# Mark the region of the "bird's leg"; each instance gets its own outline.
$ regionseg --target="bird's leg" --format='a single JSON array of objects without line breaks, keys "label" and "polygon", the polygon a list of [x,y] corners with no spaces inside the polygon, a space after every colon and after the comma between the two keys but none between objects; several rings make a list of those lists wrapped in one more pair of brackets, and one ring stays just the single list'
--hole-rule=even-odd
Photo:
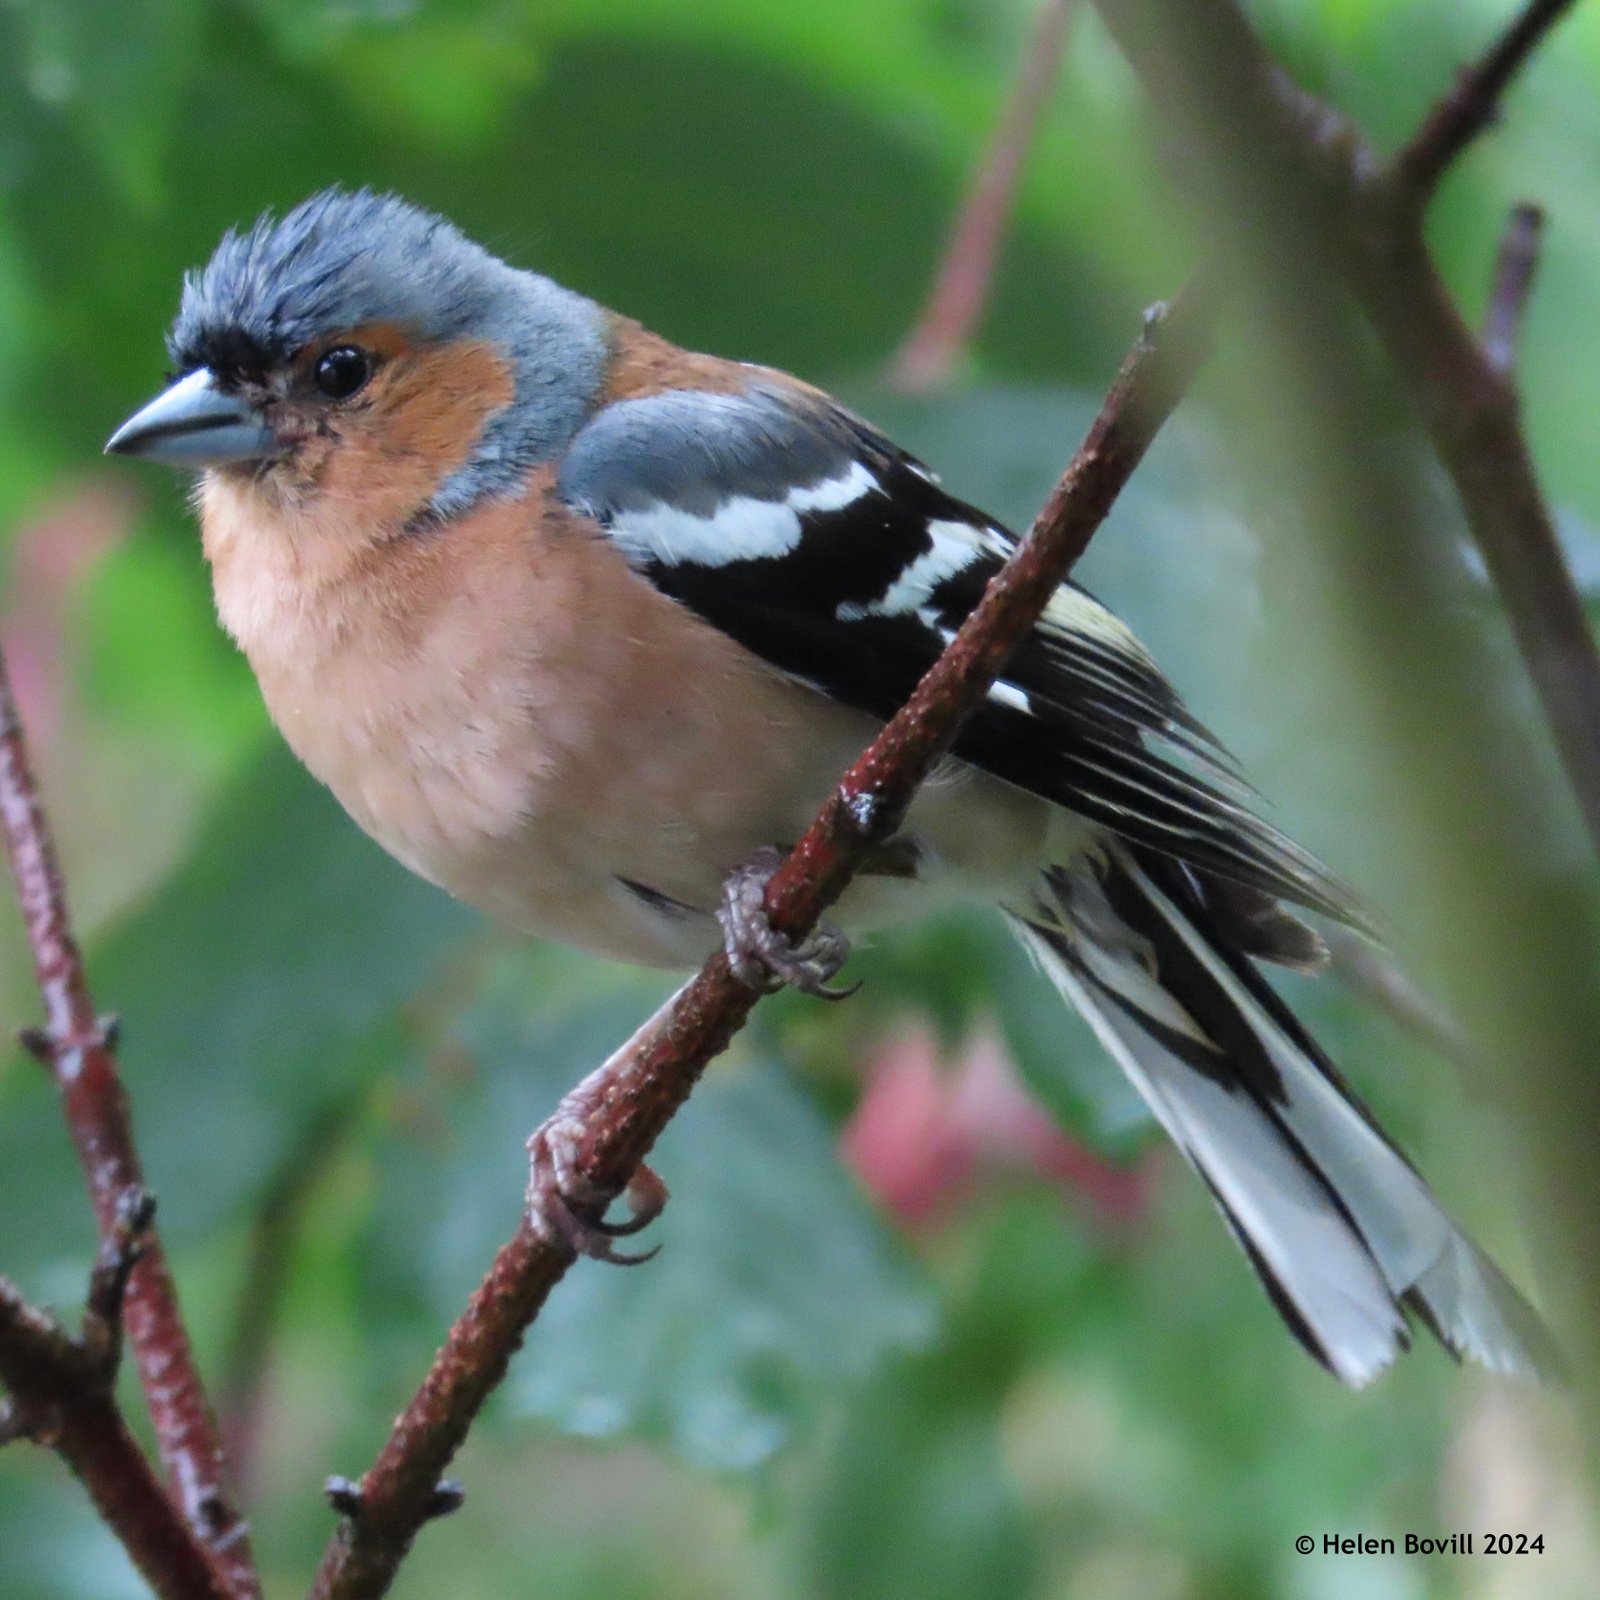
[{"label": "bird's leg", "polygon": [[765,911],[765,889],[784,859],[776,848],[761,847],[729,877],[717,915],[729,963],[736,977],[759,993],[770,993],[789,985],[807,994],[831,1000],[848,998],[860,985],[832,989],[827,983],[840,969],[849,955],[850,945],[844,933],[831,923],[821,921],[807,939],[798,944],[771,926]]},{"label": "bird's leg", "polygon": [[637,1265],[652,1258],[660,1247],[637,1253],[617,1251],[613,1241],[640,1231],[661,1215],[670,1194],[664,1182],[648,1165],[641,1163],[621,1194],[631,1213],[625,1221],[607,1222],[605,1212],[617,1196],[589,1180],[578,1167],[580,1141],[588,1123],[613,1085],[608,1062],[564,1097],[554,1114],[529,1137],[530,1175],[526,1204],[528,1217],[537,1230],[560,1239],[580,1254],[619,1265]]}]

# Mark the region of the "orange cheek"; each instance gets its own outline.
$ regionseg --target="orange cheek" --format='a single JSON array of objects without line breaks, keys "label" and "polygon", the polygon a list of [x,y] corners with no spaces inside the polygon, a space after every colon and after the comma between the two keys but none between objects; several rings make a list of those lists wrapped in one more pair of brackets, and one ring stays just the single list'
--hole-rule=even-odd
[{"label": "orange cheek", "polygon": [[[366,406],[338,425],[339,443],[328,454],[318,475],[320,492],[337,500],[359,503],[362,519],[375,533],[407,518],[426,503],[449,475],[464,465],[489,419],[513,400],[514,380],[510,365],[486,344],[465,342],[397,357],[376,378]],[[315,440],[305,450],[317,455]]]}]

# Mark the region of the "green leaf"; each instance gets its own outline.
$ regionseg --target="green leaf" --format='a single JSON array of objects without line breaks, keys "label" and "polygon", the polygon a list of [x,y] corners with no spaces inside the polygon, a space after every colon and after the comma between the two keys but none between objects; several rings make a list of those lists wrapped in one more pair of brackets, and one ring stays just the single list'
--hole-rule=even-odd
[{"label": "green leaf", "polygon": [[1093,1258],[1067,1230],[1056,1199],[1036,1193],[1015,1198],[971,1229],[977,1260],[948,1296],[943,1336],[934,1348],[884,1364],[874,1380],[851,1396],[839,1427],[821,1456],[804,1505],[802,1550],[808,1593],[822,1600],[1007,1600],[1032,1592],[1037,1544],[1001,1450],[1001,1415],[1020,1374],[1056,1341],[1065,1314],[1093,1288]]},{"label": "green leaf", "polygon": [[188,860],[151,901],[112,932],[90,963],[96,997],[124,1018],[122,1055],[151,1181],[161,1198],[164,1226],[175,1239],[205,1231],[256,1190],[310,1120],[384,1067],[367,1047],[401,1005],[417,997],[479,925],[476,915],[405,871],[368,840],[280,745],[273,743],[218,803]]},{"label": "green leaf", "polygon": [[529,36],[525,18],[506,8],[488,15],[420,20],[407,28],[376,30],[350,39],[338,53],[338,69],[354,100],[376,124],[424,146],[455,153],[481,147],[500,133],[517,99],[529,90],[543,63]]},{"label": "green leaf", "polygon": [[938,1398],[939,1368],[898,1367],[865,1397],[840,1444],[836,1474],[819,1509],[819,1531],[811,1553],[810,1578],[817,1600],[1011,1600],[1027,1592],[1032,1561],[1023,1511],[1003,1472],[994,1415],[942,1405]]},{"label": "green leaf", "polygon": [[[812,1425],[823,1402],[864,1378],[889,1351],[918,1346],[931,1334],[931,1306],[919,1279],[839,1163],[830,1130],[795,1083],[769,1059],[715,1067],[665,1133],[651,1160],[673,1192],[666,1213],[643,1240],[663,1247],[655,1261],[628,1271],[584,1260],[556,1290],[532,1330],[509,1387],[510,1407],[587,1436],[639,1435],[664,1441],[695,1464],[737,1469],[758,1465]],[[481,1075],[454,1096],[445,1159],[428,1161],[429,1145],[398,1150],[386,1163],[377,1241],[367,1255],[378,1304],[403,1298],[406,1269],[436,1320],[454,1316],[515,1220],[526,1180],[525,1137],[567,1088],[604,1059],[659,1000],[662,991],[560,952],[544,951],[506,959],[456,1033]]]},{"label": "green leaf", "polygon": [[643,1271],[623,1273],[583,1261],[534,1326],[512,1390],[512,1404],[577,1433],[604,1437],[629,1431],[667,1440],[690,1462],[724,1468],[750,1468],[767,1459],[812,1421],[824,1400],[868,1376],[888,1353],[924,1343],[932,1332],[932,1308],[914,1275],[837,1161],[829,1130],[790,1079],[770,1061],[714,1070],[662,1139],[655,1162],[674,1193],[658,1231],[663,1255]]}]

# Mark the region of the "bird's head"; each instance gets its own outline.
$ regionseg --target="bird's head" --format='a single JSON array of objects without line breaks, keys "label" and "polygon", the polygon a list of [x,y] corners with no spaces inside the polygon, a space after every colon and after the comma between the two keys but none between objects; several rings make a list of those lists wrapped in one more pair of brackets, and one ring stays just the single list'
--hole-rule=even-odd
[{"label": "bird's head", "polygon": [[214,474],[300,506],[321,496],[348,498],[405,521],[450,520],[489,495],[518,493],[530,468],[557,455],[588,413],[600,386],[608,339],[604,313],[595,304],[537,275],[509,268],[445,221],[392,196],[329,189],[279,218],[264,215],[247,233],[229,232],[205,267],[188,275],[167,346],[176,375],[167,388],[116,431],[106,449]]}]

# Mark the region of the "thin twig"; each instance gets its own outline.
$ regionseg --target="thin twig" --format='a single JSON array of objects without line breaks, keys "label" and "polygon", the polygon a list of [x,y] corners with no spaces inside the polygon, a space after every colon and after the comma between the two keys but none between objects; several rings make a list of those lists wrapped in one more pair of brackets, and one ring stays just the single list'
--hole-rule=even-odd
[{"label": "thin twig", "polygon": [[1576,0],[1531,0],[1502,36],[1476,63],[1461,72],[1452,90],[1438,101],[1414,137],[1395,158],[1394,168],[1402,187],[1419,204],[1430,198],[1440,179],[1469,143],[1496,121],[1506,88],[1550,30],[1572,9]]},{"label": "thin twig", "polygon": [[92,1284],[84,1338],[74,1339],[47,1315],[28,1304],[9,1282],[0,1278],[0,1379],[12,1396],[0,1417],[0,1439],[26,1437],[57,1452],[84,1484],[101,1516],[161,1600],[229,1600],[223,1583],[128,1429],[114,1396],[120,1307],[114,1297],[124,1287],[142,1224],[136,1212],[126,1211],[118,1248],[103,1255]]},{"label": "thin twig", "polygon": [[267,1367],[289,1277],[293,1251],[310,1195],[340,1149],[354,1119],[358,1101],[353,1098],[340,1102],[309,1126],[268,1187],[253,1219],[218,1392],[222,1432],[235,1489],[244,1505],[251,1502]]},{"label": "thin twig", "polygon": [[1513,207],[1500,240],[1482,337],[1486,357],[1493,370],[1507,378],[1514,371],[1522,326],[1540,255],[1545,219],[1542,207],[1525,201]]},{"label": "thin twig", "polygon": [[[94,1006],[70,920],[54,842],[27,752],[24,733],[4,660],[0,656],[0,815],[46,1015],[46,1027],[28,1032],[26,1041],[52,1073],[90,1193],[102,1241],[114,1238],[129,1195],[144,1192],[145,1185],[115,1055],[115,1026],[101,1018]],[[158,1240],[152,1232],[128,1284],[123,1319],[155,1427],[161,1458],[189,1525],[217,1565],[232,1600],[253,1600],[261,1594],[246,1531],[225,1494],[218,1433],[196,1367],[172,1278]]]},{"label": "thin twig", "polygon": [[1056,80],[1073,0],[1043,0],[1006,107],[956,216],[924,310],[890,365],[890,385],[908,393],[924,393],[945,383],[970,342],[987,304],[1004,233],[1014,206],[1020,176],[1041,115]]},{"label": "thin twig", "polygon": [[1355,992],[1365,998],[1390,1019],[1456,1064],[1477,1071],[1483,1066],[1483,1056],[1444,1007],[1417,984],[1392,955],[1355,930],[1331,924],[1320,930],[1328,951],[1328,970]]},{"label": "thin twig", "polygon": [[[1172,310],[1153,313],[1087,437],[1025,540],[910,699],[853,767],[768,886],[765,908],[774,927],[799,940],[842,892],[871,845],[893,835],[916,792],[1080,555],[1210,349],[1210,298],[1191,289]],[[314,1600],[372,1600],[386,1591],[417,1530],[436,1506],[440,1478],[554,1284],[575,1260],[573,1249],[534,1207],[495,1261],[350,1504],[354,1510],[330,1543],[313,1592]],[[743,1024],[757,999],[718,953],[626,1046],[571,1094],[531,1143],[592,1193],[620,1194],[706,1066]]]}]

